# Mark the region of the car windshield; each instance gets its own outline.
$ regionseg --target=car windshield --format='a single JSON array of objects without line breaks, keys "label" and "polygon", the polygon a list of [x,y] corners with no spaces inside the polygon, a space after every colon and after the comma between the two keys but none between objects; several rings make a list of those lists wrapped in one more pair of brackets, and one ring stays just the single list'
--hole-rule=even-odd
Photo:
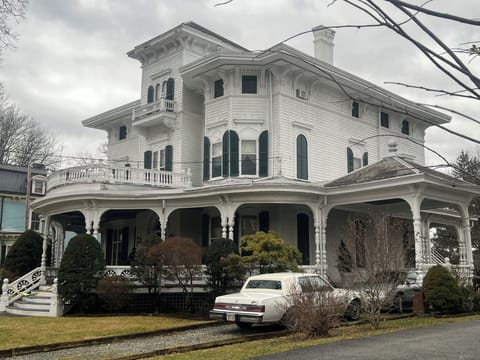
[{"label": "car windshield", "polygon": [[281,290],[282,288],[281,281],[277,280],[251,280],[247,283],[245,288],[250,289],[264,289],[277,290]]}]

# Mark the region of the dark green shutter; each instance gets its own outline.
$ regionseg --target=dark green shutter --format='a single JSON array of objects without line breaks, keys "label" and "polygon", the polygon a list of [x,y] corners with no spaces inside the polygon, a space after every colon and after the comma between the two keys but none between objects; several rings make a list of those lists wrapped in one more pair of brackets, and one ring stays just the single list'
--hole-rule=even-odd
[{"label": "dark green shutter", "polygon": [[222,171],[223,177],[228,177],[229,175],[229,171],[230,165],[229,167],[230,162],[229,155],[229,132],[228,130],[224,133],[222,141]]},{"label": "dark green shutter", "polygon": [[230,164],[230,176],[239,176],[239,138],[236,132],[234,131],[230,131]]},{"label": "dark green shutter", "polygon": [[260,134],[259,141],[259,175],[260,177],[264,177],[268,176],[268,131],[266,130]]},{"label": "dark green shutter", "polygon": [[363,165],[364,166],[368,165],[368,152],[365,152],[362,157],[362,161]]},{"label": "dark green shutter", "polygon": [[173,149],[172,145],[167,145],[165,148],[165,170],[168,171],[172,171],[173,169]]},{"label": "dark green shutter", "polygon": [[353,151],[349,148],[347,148],[347,172],[351,172],[355,169],[354,168]]},{"label": "dark green shutter", "polygon": [[203,180],[205,181],[209,180],[210,176],[210,142],[208,137],[204,137],[204,147],[203,172]]},{"label": "dark green shutter", "polygon": [[144,169],[152,169],[152,151],[145,151],[144,154]]},{"label": "dark green shutter", "polygon": [[308,178],[308,154],[307,141],[304,135],[299,135],[297,138],[297,178],[307,180]]}]

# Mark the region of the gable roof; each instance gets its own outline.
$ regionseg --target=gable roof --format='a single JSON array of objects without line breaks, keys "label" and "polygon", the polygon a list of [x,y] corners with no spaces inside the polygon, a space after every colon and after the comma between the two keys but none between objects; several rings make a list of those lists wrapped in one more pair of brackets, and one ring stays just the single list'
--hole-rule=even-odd
[{"label": "gable roof", "polygon": [[323,186],[328,188],[339,187],[345,187],[357,184],[363,184],[381,180],[405,177],[415,175],[425,175],[431,178],[441,181],[446,181],[451,185],[476,186],[472,184],[418,164],[410,160],[396,156],[392,156],[383,159],[375,163],[356,170],[346,175],[325,184]]}]

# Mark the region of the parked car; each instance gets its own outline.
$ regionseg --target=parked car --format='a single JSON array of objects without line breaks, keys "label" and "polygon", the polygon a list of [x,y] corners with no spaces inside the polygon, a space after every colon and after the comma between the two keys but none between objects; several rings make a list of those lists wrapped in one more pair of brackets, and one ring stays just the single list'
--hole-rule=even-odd
[{"label": "parked car", "polygon": [[394,306],[393,310],[401,312],[411,310],[413,309],[413,301],[415,294],[420,293],[422,290],[423,277],[416,272],[417,271],[412,270],[410,271],[405,271],[400,273],[400,283],[397,288],[394,301]]},{"label": "parked car", "polygon": [[231,294],[217,297],[213,308],[210,312],[210,318],[236,323],[239,328],[247,328],[254,324],[280,323],[288,308],[292,290],[298,293],[309,291],[328,291],[335,297],[345,302],[345,317],[352,321],[358,319],[360,311],[360,301],[356,293],[348,290],[335,288],[325,279],[317,274],[295,273],[273,273],[253,276],[249,277],[244,284],[239,293]]}]

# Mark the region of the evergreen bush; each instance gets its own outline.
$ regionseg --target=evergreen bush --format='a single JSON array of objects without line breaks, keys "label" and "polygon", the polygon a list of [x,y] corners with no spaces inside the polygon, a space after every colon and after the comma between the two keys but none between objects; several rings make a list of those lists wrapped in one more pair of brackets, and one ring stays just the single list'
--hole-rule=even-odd
[{"label": "evergreen bush", "polygon": [[425,308],[433,312],[443,314],[449,314],[458,313],[463,310],[463,299],[462,292],[455,279],[448,269],[440,265],[438,265],[433,267],[428,271],[423,280],[423,288],[425,303]]},{"label": "evergreen bush", "polygon": [[64,253],[59,271],[58,280],[58,291],[66,304],[80,304],[82,311],[90,311],[89,307],[93,304],[91,293],[96,288],[99,280],[103,275],[105,268],[105,259],[103,251],[98,241],[92,236],[88,234],[80,234],[71,239]]},{"label": "evergreen bush", "polygon": [[12,273],[14,277],[23,276],[41,265],[42,248],[43,238],[39,233],[33,230],[27,230],[19,236],[7,254],[5,261],[4,268]]}]

